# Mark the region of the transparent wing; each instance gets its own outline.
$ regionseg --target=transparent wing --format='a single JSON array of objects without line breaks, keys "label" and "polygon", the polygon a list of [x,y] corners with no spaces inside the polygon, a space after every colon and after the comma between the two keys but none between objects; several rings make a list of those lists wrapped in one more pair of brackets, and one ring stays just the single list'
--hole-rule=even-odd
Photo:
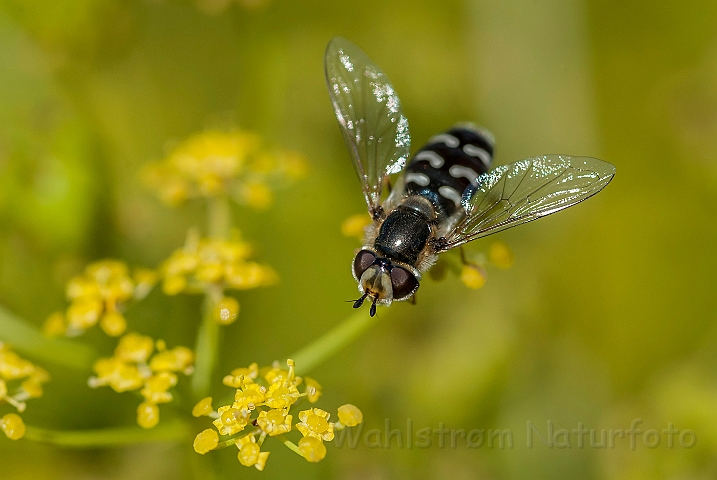
[{"label": "transparent wing", "polygon": [[410,141],[408,122],[402,112],[400,102],[388,78],[359,47],[343,38],[336,37],[328,44],[325,55],[325,72],[330,96],[339,125],[360,181],[369,209],[373,212],[379,206],[384,177],[402,170],[409,155]]},{"label": "transparent wing", "polygon": [[611,164],[594,158],[557,155],[546,155],[516,162],[508,165],[500,166],[478,178],[476,187],[471,191],[467,190],[463,196],[463,206],[466,215],[446,237],[447,242],[440,250],[446,250],[487,235],[521,224],[526,223],[574,205],[596,194],[610,182],[615,173],[615,167]]}]

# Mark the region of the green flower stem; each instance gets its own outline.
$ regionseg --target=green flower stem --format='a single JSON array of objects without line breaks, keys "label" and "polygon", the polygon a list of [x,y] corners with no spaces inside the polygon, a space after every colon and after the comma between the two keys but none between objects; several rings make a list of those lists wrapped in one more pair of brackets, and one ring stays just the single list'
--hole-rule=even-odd
[{"label": "green flower stem", "polygon": [[70,340],[58,338],[47,338],[36,328],[0,305],[0,341],[8,343],[14,349],[40,362],[45,361],[58,365],[89,371],[93,362],[99,355],[93,348],[85,344],[77,343]]},{"label": "green flower stem", "polygon": [[232,223],[231,213],[229,200],[226,196],[210,197],[207,204],[208,210],[208,226],[207,233],[209,237],[213,238],[224,239],[228,238]]},{"label": "green flower stem", "polygon": [[208,396],[211,388],[213,374],[218,360],[218,348],[220,337],[220,325],[214,318],[213,313],[213,309],[216,304],[221,298],[222,293],[220,288],[216,286],[212,286],[206,293],[203,308],[204,312],[197,336],[195,351],[196,356],[195,367],[191,382],[193,391],[197,400]]},{"label": "green flower stem", "polygon": [[77,430],[71,431],[49,430],[27,425],[24,439],[72,448],[84,448],[111,447],[148,442],[172,442],[185,441],[193,434],[188,424],[182,421],[176,420],[161,423],[155,428],[146,430],[137,426],[112,428],[93,430]]},{"label": "green flower stem", "polygon": [[[217,362],[220,333],[220,325],[213,317],[214,306],[220,301],[223,295],[221,287],[214,285],[210,285],[205,293],[203,318],[198,330],[195,348],[196,359],[195,364],[195,370],[192,377],[192,386],[196,399],[200,399],[209,395],[213,375]],[[207,229],[209,237],[223,239],[228,237],[231,224],[231,214],[228,197],[224,196],[209,198],[208,205],[208,224]]]},{"label": "green flower stem", "polygon": [[289,440],[283,435],[277,435],[276,438],[278,439],[286,446],[295,453],[303,457],[297,445],[295,444]]},{"label": "green flower stem", "polygon": [[212,450],[218,450],[232,446],[239,442],[241,439],[250,435],[255,435],[260,433],[261,429],[257,429],[252,431],[224,441],[218,443],[216,447]]},{"label": "green flower stem", "polygon": [[310,371],[356,339],[378,320],[378,315],[371,317],[367,309],[357,309],[355,313],[349,317],[343,322],[322,336],[289,357],[295,361],[298,369],[303,375]]}]

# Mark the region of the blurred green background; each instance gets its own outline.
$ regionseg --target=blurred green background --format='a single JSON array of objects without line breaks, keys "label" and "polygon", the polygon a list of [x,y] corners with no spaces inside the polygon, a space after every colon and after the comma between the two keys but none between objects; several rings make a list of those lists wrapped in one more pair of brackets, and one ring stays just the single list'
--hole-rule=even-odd
[{"label": "blurred green background", "polygon": [[[230,124],[260,133],[268,143],[304,153],[312,167],[310,177],[281,192],[268,212],[236,210],[237,226],[282,279],[277,287],[238,293],[242,308],[239,321],[226,329],[220,371],[284,358],[353,313],[344,300],[357,296],[348,266],[358,241],[341,236],[341,221],[365,207],[326,93],[322,61],[328,39],[341,34],[361,46],[388,74],[401,97],[417,149],[429,136],[461,120],[475,121],[496,133],[498,165],[546,152],[596,156],[617,165],[617,177],[603,193],[578,207],[495,236],[512,247],[516,260],[511,270],[490,269],[483,289],[469,292],[457,278],[423,282],[416,307],[398,303],[366,334],[312,373],[324,386],[323,404],[330,410],[349,402],[364,410],[365,429],[402,428],[410,418],[415,428],[508,429],[513,434],[513,448],[467,448],[465,439],[440,448],[434,435],[432,448],[372,448],[363,441],[355,450],[330,445],[326,460],[310,465],[276,442],[266,441],[271,454],[264,473],[240,466],[233,450],[213,452],[193,465],[191,445],[149,444],[115,449],[71,450],[0,438],[2,478],[202,478],[202,469],[217,469],[220,478],[468,479],[569,478],[600,479],[717,478],[717,339],[714,273],[717,267],[717,3],[712,0],[677,1],[547,0],[290,2],[282,0],[124,0],[0,1],[0,303],[39,327],[50,312],[64,308],[64,284],[92,260],[120,257],[133,266],[156,266],[183,242],[188,227],[205,225],[201,203],[168,211],[137,179],[143,164],[162,158],[168,145],[210,126]],[[25,423],[58,430],[134,424],[136,398],[90,388],[75,372],[45,364],[53,376],[42,398],[30,402]],[[131,328],[175,344],[193,345],[201,299],[185,296],[168,298],[156,291],[126,314]],[[627,429],[639,417],[641,429],[693,431],[694,447],[668,446],[664,433],[657,449],[618,438],[613,448],[579,447],[574,434],[569,448],[549,448],[536,436],[527,448],[527,421],[545,436],[550,421],[556,429]],[[82,338],[108,355],[114,343],[95,331]],[[471,244],[474,251],[486,250],[493,237]]]}]

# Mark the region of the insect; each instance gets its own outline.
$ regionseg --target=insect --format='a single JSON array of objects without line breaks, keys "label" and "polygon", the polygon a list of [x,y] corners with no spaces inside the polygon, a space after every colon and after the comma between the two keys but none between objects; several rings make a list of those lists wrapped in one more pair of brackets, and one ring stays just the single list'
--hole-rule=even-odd
[{"label": "insect", "polygon": [[[346,39],[336,37],[328,44],[325,54],[325,72],[330,96],[340,128],[362,188],[373,223],[367,227],[363,246],[353,259],[352,272],[361,295],[352,305],[358,309],[367,299],[371,301],[370,316],[376,315],[376,306],[411,299],[419,287],[422,275],[434,264],[439,254],[474,240],[542,217],[574,205],[596,194],[610,182],[616,171],[612,164],[593,158],[562,155],[542,155],[491,169],[494,147],[494,137],[487,131],[468,124],[460,124],[432,138],[410,158],[409,152],[411,140],[407,118],[403,115],[400,101],[387,76],[361,49]],[[401,173],[392,185],[389,176]]]}]

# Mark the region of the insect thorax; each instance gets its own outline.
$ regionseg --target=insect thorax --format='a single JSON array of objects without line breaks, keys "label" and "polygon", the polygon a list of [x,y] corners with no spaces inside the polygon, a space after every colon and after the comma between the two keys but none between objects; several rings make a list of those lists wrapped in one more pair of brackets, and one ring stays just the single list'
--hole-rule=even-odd
[{"label": "insect thorax", "polygon": [[388,258],[413,266],[417,266],[419,259],[434,231],[432,226],[434,222],[435,214],[432,204],[422,197],[418,196],[409,196],[395,209],[391,211],[380,227],[374,245],[376,250]]},{"label": "insect thorax", "polygon": [[432,138],[409,162],[404,173],[402,197],[377,229],[373,242],[375,249],[388,258],[402,262],[423,270],[430,255],[429,242],[450,223],[462,214],[461,200],[470,196],[479,176],[489,170],[493,152],[493,141],[489,134],[470,126],[459,126]]}]

